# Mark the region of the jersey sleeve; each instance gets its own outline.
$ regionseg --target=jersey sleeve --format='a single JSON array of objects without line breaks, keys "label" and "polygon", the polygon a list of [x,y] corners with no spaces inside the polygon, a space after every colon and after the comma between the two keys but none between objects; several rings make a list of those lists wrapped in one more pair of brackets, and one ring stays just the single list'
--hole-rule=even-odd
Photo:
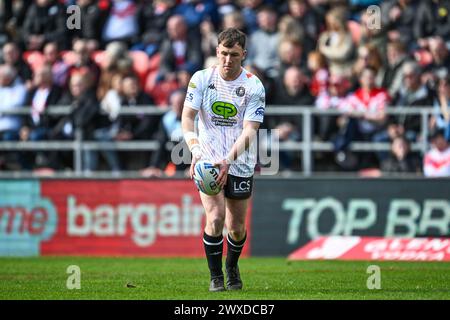
[{"label": "jersey sleeve", "polygon": [[244,118],[245,121],[253,121],[262,123],[264,118],[265,106],[265,90],[263,85],[260,82],[255,88],[255,92],[251,95],[249,103],[245,111]]},{"label": "jersey sleeve", "polygon": [[185,100],[184,105],[196,110],[200,110],[202,104],[203,96],[203,84],[202,73],[201,71],[197,71],[192,77],[188,85],[186,96]]}]

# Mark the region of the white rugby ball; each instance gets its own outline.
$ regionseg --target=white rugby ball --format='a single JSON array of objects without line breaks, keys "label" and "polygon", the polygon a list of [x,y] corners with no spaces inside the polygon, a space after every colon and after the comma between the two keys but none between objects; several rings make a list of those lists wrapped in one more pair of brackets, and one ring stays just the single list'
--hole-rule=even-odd
[{"label": "white rugby ball", "polygon": [[219,169],[212,164],[212,163],[201,160],[195,164],[194,169],[194,173],[193,178],[195,183],[200,191],[208,195],[217,195],[221,190],[221,189],[216,180],[219,174]]}]

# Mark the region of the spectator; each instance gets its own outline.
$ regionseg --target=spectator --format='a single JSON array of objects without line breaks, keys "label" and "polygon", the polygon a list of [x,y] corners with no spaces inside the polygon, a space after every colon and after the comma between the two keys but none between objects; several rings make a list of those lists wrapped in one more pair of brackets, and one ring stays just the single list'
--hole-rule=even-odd
[{"label": "spectator", "polygon": [[358,47],[357,54],[357,58],[354,64],[353,69],[353,78],[358,79],[360,72],[366,67],[370,67],[376,70],[376,76],[375,83],[378,87],[382,86],[382,82],[385,74],[385,67],[384,69],[382,58],[379,51],[376,47],[372,47],[371,45],[363,45]]},{"label": "spectator", "polygon": [[303,106],[312,105],[314,101],[312,96],[309,91],[308,84],[308,78],[300,68],[295,66],[290,66],[286,71],[280,80],[282,81],[277,81],[273,99],[272,103],[279,105],[299,105]]},{"label": "spectator", "polygon": [[22,58],[21,52],[17,44],[13,42],[8,42],[3,46],[2,51],[2,59],[1,64],[6,64],[10,66],[16,70],[17,75],[20,79],[28,88],[31,86],[32,72],[31,68],[29,66]]},{"label": "spectator", "polygon": [[[320,110],[336,110],[342,113],[346,112],[346,104],[348,91],[350,87],[350,81],[346,78],[339,75],[331,75],[328,84],[328,88],[320,92],[315,102],[315,107]],[[318,122],[318,134],[321,140],[324,141],[334,140],[336,135],[345,122],[346,122],[345,115],[337,116],[339,115],[321,115]]]},{"label": "spectator", "polygon": [[207,60],[216,60],[216,49],[218,41],[217,33],[216,32],[214,26],[211,21],[205,20],[200,24],[201,42],[202,52],[205,62],[205,64],[208,63]]},{"label": "spectator", "polygon": [[[403,64],[403,81],[398,93],[393,97],[392,106],[409,107],[423,107],[432,106],[434,97],[434,92],[430,91],[427,86],[423,85],[421,82],[421,68],[416,62],[408,61]],[[397,123],[403,126],[406,133],[406,137],[412,141],[414,141],[421,128],[421,121],[419,115],[401,115],[397,117]]]},{"label": "spectator", "polygon": [[329,77],[328,67],[326,63],[326,58],[318,51],[311,51],[308,56],[308,68],[311,74],[311,78],[310,89],[312,96],[318,96],[322,92],[326,90],[327,88]]},{"label": "spectator", "polygon": [[[21,117],[16,115],[4,115],[2,112],[22,108],[25,100],[26,89],[17,74],[16,70],[10,65],[2,64],[4,65],[0,65],[0,141],[15,141],[19,140],[19,131],[21,124]],[[0,168],[5,167],[20,169],[18,162],[22,160],[17,153],[5,154],[0,154]]]},{"label": "spectator", "polygon": [[[33,88],[27,92],[25,103],[27,106],[31,106],[31,115],[26,117],[23,125],[20,130],[20,140],[25,141],[39,141],[47,139],[50,130],[56,123],[56,117],[47,114],[48,107],[52,106],[57,104],[61,96],[61,88],[54,84],[53,79],[52,70],[49,65],[44,65],[35,72],[33,79]],[[31,170],[35,162],[37,166],[48,166],[48,160],[44,152],[38,152],[36,159],[33,154],[29,154],[24,158],[23,169]]]},{"label": "spectator", "polygon": [[68,47],[68,43],[65,7],[56,0],[36,0],[28,9],[23,26],[23,39],[25,44],[26,50],[41,50],[46,42],[57,42],[60,48],[64,50]]},{"label": "spectator", "polygon": [[163,176],[165,170],[170,169],[171,165],[176,167],[176,171],[185,171],[189,166],[185,163],[180,163],[175,166],[172,161],[171,156],[172,151],[171,148],[166,148],[169,143],[173,149],[176,143],[184,143],[181,125],[181,118],[182,110],[185,98],[185,90],[175,90],[169,97],[171,109],[164,114],[160,122],[154,139],[159,142],[160,148],[152,153],[151,159],[148,167],[141,171],[141,174],[146,177],[159,177]]},{"label": "spectator", "polygon": [[[346,105],[346,112],[349,118],[344,130],[340,132],[335,141],[335,149],[337,152],[337,161],[343,163],[347,157],[346,151],[349,144],[353,141],[372,141],[375,134],[383,129],[387,119],[385,111],[389,101],[389,96],[386,90],[375,86],[375,78],[376,72],[372,67],[367,67],[362,70],[359,80],[360,88],[348,97]],[[372,160],[370,155],[363,155],[360,164],[363,166],[368,164],[373,165]]]},{"label": "spectator", "polygon": [[45,45],[43,50],[44,54],[44,63],[50,65],[53,77],[53,82],[58,86],[62,88],[67,88],[67,83],[69,72],[70,66],[64,62],[61,56],[58,46],[56,42],[50,42]]},{"label": "spectator", "polygon": [[[308,89],[308,79],[298,67],[292,66],[287,69],[281,81],[276,82],[272,103],[276,105],[291,105],[308,106],[313,104],[314,100]],[[282,141],[292,140],[297,141],[301,138],[301,116],[282,116],[280,117],[267,117],[267,125],[271,128],[278,129],[278,138]],[[293,162],[293,154],[288,152],[280,152],[280,165],[284,168],[292,168]]]},{"label": "spectator", "polygon": [[392,41],[387,44],[387,64],[386,69],[382,83],[382,87],[387,88],[390,96],[395,96],[400,88],[402,82],[403,76],[402,66],[408,59],[408,57],[405,45],[399,41]]},{"label": "spectator", "polygon": [[305,53],[307,54],[314,49],[314,45],[318,38],[320,33],[323,22],[320,18],[318,14],[311,8],[307,0],[288,0],[288,9],[289,13],[301,26],[304,31],[304,37],[303,42],[305,46]]},{"label": "spectator", "polygon": [[393,139],[391,146],[391,152],[388,158],[381,162],[381,169],[383,173],[388,174],[398,174],[413,173],[417,173],[421,172],[421,164],[419,159],[411,153],[409,141],[403,136],[398,136]]},{"label": "spectator", "polygon": [[160,49],[161,59],[159,80],[172,81],[176,79],[176,71],[185,64],[189,64],[196,70],[200,69],[203,65],[203,61],[201,45],[198,34],[190,32],[182,15],[174,15],[168,19],[167,28],[168,38],[163,41]]},{"label": "spectator", "polygon": [[235,28],[247,34],[247,30],[246,21],[241,11],[239,11],[235,10],[224,15],[223,18],[223,22],[222,29],[224,30],[228,28]]},{"label": "spectator", "polygon": [[381,23],[386,32],[389,41],[401,41],[402,43],[409,44],[412,49],[415,41],[413,31],[416,20],[417,4],[416,0],[389,0],[381,3]]},{"label": "spectator", "polygon": [[114,75],[118,73],[124,76],[133,73],[132,60],[129,55],[125,44],[121,42],[112,42],[108,44],[104,53],[104,57],[101,66],[100,76],[99,83],[97,90],[97,96],[100,101],[111,88],[111,82]]},{"label": "spectator", "polygon": [[430,125],[431,129],[438,130],[443,130],[446,140],[450,142],[450,108],[449,110],[450,102],[450,73],[444,78],[440,79],[438,89],[437,96],[434,101],[433,105],[434,109],[434,113]]},{"label": "spectator", "polygon": [[447,47],[444,41],[441,37],[435,37],[428,40],[429,51],[430,51],[432,58],[432,62],[430,65],[426,66],[426,70],[423,76],[422,81],[427,82],[428,86],[434,89],[438,89],[437,88],[438,79],[444,77],[449,73],[450,65],[450,51]]},{"label": "spectator", "polygon": [[364,140],[371,140],[367,138],[371,136],[386,122],[386,115],[385,111],[390,99],[388,94],[384,88],[375,87],[375,71],[372,67],[367,67],[362,70],[359,78],[360,88],[350,95],[348,101],[347,100],[350,115],[358,119],[358,130]]},{"label": "spectator", "polygon": [[139,42],[132,46],[132,50],[141,50],[146,52],[150,56],[151,56],[157,53],[164,38],[166,26],[169,19],[174,13],[176,2],[175,0],[156,0],[150,5],[148,4],[143,6],[142,12],[143,18],[143,33]]},{"label": "spectator", "polygon": [[102,30],[102,41],[105,46],[109,43],[116,41],[120,41],[130,45],[138,41],[140,32],[139,25],[139,6],[132,0],[112,0],[110,9]]},{"label": "spectator", "polygon": [[259,29],[258,21],[257,16],[258,11],[263,5],[264,7],[264,0],[238,0],[238,4],[240,5],[246,24],[249,37],[250,36],[256,31]]},{"label": "spectator", "polygon": [[291,16],[291,15],[287,14],[282,16],[279,20],[278,25],[278,31],[280,35],[280,41],[286,40],[286,39],[291,41],[298,42],[303,42],[305,35],[305,33],[301,25]]},{"label": "spectator", "polygon": [[430,135],[432,147],[425,155],[423,164],[424,172],[425,177],[450,177],[450,146],[449,142],[445,139],[444,134],[442,131],[437,130]]},{"label": "spectator", "polygon": [[[76,73],[89,73],[93,79],[95,85],[99,82],[100,74],[100,69],[91,57],[88,46],[88,41],[84,39],[78,39],[74,41],[73,46],[74,58],[75,56],[74,63],[69,68],[69,77]],[[108,57],[109,51],[104,55]]]},{"label": "spectator", "polygon": [[[114,139],[117,141],[121,141],[142,140],[151,139],[157,129],[160,116],[138,114],[140,115],[120,115],[118,119],[119,125],[118,132]],[[122,83],[122,95],[121,104],[123,109],[135,106],[146,106],[153,105],[154,103],[153,99],[140,89],[138,78],[132,75],[128,75],[123,78]],[[142,152],[131,157],[133,161],[129,161],[130,157],[127,158],[129,166],[143,167]]]},{"label": "spectator", "polygon": [[[240,9],[234,0],[218,0],[216,1],[215,1],[217,5],[217,12],[219,21],[221,21],[223,25],[224,23],[225,17],[235,12],[238,12],[240,17],[239,19],[242,19],[242,22],[244,22],[244,18],[241,13]],[[235,26],[232,27],[235,28],[242,30],[240,31],[245,31],[242,29],[238,28]],[[223,30],[227,28],[225,27],[224,26]],[[234,26],[234,21],[232,23]]]},{"label": "spectator", "polygon": [[278,76],[277,67],[278,63],[278,57],[277,53],[280,40],[280,36],[277,30],[277,12],[271,7],[266,6],[259,9],[257,16],[259,29],[252,33],[249,39],[248,52],[246,63],[249,64],[253,64],[261,70],[262,70],[267,77],[274,78]]},{"label": "spectator", "polygon": [[[119,131],[119,127],[120,123],[118,117],[121,109],[122,85],[123,76],[118,73],[113,75],[111,81],[111,87],[101,101],[100,106],[101,110],[106,113],[106,117],[102,116],[99,121],[96,122],[96,126],[93,132],[93,139],[100,142],[109,142],[114,141]],[[99,166],[99,153],[103,156],[106,161],[109,168],[114,174],[118,174],[121,169],[119,158],[116,150],[90,150],[89,153],[89,162],[90,164],[88,169],[91,171],[98,170]]]},{"label": "spectator", "polygon": [[200,25],[203,21],[208,20],[212,22],[214,26],[218,26],[219,21],[218,20],[217,8],[216,4],[214,0],[181,0],[175,8],[174,14],[183,16],[183,17],[189,29],[193,29]]},{"label": "spectator", "polygon": [[[71,76],[69,80],[69,92],[63,95],[60,101],[60,104],[71,106],[70,113],[60,119],[50,133],[49,138],[56,140],[71,140],[75,138],[77,129],[80,129],[82,134],[82,140],[88,140],[92,139],[94,129],[97,125],[96,122],[100,120],[99,113],[99,105],[93,85],[93,80],[90,74],[77,73]],[[59,169],[67,167],[71,161],[71,152],[52,152],[50,156],[50,163],[52,168]],[[84,170],[90,170],[92,167],[92,158],[90,152],[83,152],[83,162],[82,166]]]},{"label": "spectator", "polygon": [[417,11],[414,26],[414,35],[418,42],[419,46],[424,47],[426,44],[426,37],[439,36],[445,39],[445,41],[450,40],[450,15],[449,11],[450,5],[450,0],[430,0],[428,1],[420,1]]},{"label": "spectator", "polygon": [[4,111],[16,109],[23,107],[26,95],[26,89],[21,80],[17,76],[17,71],[9,65],[2,64],[4,65],[0,65],[0,141],[11,141],[18,140],[19,136],[19,131],[21,124],[21,117],[14,115],[2,115],[1,112]]},{"label": "spectator", "polygon": [[[153,134],[157,124],[158,118],[154,116],[144,115],[138,115],[136,116],[120,116],[119,118],[120,126],[118,135],[116,136],[116,140],[123,141],[139,139],[149,139]],[[121,104],[123,108],[135,106],[148,106],[154,104],[153,99],[140,88],[138,78],[132,75],[128,75],[123,78],[122,83],[122,97]]]},{"label": "spectator", "polygon": [[354,46],[352,38],[348,30],[346,22],[347,16],[347,12],[342,7],[338,7],[329,11],[326,16],[326,23],[327,29],[320,34],[317,45],[319,50],[327,59],[327,60],[331,74],[339,74],[343,76],[351,76],[351,67],[353,62]]},{"label": "spectator", "polygon": [[[392,106],[405,107],[422,107],[431,106],[433,102],[434,93],[421,83],[421,71],[419,65],[414,61],[407,61],[402,66],[402,73],[403,75],[402,84],[396,95],[392,98]],[[421,119],[420,115],[409,115],[403,114],[401,115],[391,115],[388,120],[387,128],[375,134],[373,138],[373,142],[389,142],[399,135],[405,136],[410,141],[417,141],[421,130]],[[378,152],[377,154],[379,159],[382,160],[388,156],[388,152]]]},{"label": "spectator", "polygon": [[294,41],[289,39],[285,39],[281,41],[278,50],[279,62],[278,73],[280,78],[282,78],[287,69],[292,66],[300,67],[304,67],[304,63],[302,57],[303,50],[301,45],[298,41]]},{"label": "spectator", "polygon": [[76,0],[76,4],[80,9],[80,16],[81,28],[72,30],[72,37],[75,39],[85,39],[89,48],[93,51],[98,49],[100,45],[101,34],[107,15],[105,11],[100,9],[97,1],[93,0]]},{"label": "spectator", "polygon": [[27,92],[25,103],[27,106],[31,106],[31,115],[25,119],[24,125],[21,129],[21,140],[27,140],[34,141],[45,140],[47,137],[49,129],[53,127],[54,122],[54,118],[46,114],[46,112],[49,106],[57,105],[61,97],[61,88],[54,84],[51,67],[46,64],[36,71],[33,78],[33,88]]},{"label": "spectator", "polygon": [[21,35],[23,24],[26,14],[27,10],[30,6],[34,0],[15,0],[13,1],[0,1],[0,11],[2,14],[0,17],[0,46],[1,46],[8,41],[18,41]]}]

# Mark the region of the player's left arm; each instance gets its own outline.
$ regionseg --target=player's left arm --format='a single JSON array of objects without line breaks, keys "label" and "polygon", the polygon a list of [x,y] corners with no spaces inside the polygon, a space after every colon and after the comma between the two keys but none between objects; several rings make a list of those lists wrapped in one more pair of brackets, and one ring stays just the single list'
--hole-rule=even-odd
[{"label": "player's left arm", "polygon": [[260,126],[260,122],[252,121],[243,121],[243,130],[233,145],[226,158],[219,162],[214,164],[220,168],[219,176],[217,180],[221,188],[226,184],[228,172],[231,163],[235,161],[244,151],[248,149],[257,136],[257,132]]}]

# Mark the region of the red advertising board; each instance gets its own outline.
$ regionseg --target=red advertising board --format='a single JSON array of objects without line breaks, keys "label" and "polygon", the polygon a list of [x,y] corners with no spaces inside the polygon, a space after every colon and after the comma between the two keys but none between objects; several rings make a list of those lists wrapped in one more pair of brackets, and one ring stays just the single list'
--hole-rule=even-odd
[{"label": "red advertising board", "polygon": [[450,261],[450,239],[446,238],[394,238],[372,237],[346,236],[330,236],[317,238],[289,255],[289,260],[387,260],[410,261]]},{"label": "red advertising board", "polygon": [[[192,181],[181,180],[50,180],[41,182],[41,197],[49,199],[55,208],[57,219],[55,231],[47,240],[40,243],[40,255],[84,255],[107,256],[204,256],[202,237],[205,221],[205,214],[197,191]],[[250,235],[250,207],[247,219],[247,229]],[[248,242],[244,248],[243,255],[248,255],[250,245]]]}]

